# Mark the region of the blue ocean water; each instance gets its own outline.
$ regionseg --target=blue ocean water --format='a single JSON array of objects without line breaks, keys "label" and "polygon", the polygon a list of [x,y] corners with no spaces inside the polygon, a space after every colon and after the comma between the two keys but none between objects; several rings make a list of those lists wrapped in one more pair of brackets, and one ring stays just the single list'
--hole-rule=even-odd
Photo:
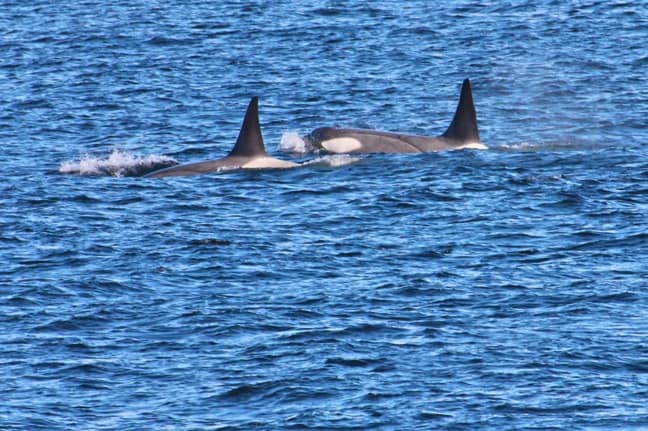
[{"label": "blue ocean water", "polygon": [[[648,48],[648,6],[643,2],[607,1],[375,1],[205,1],[0,1],[0,290],[0,430],[390,430],[394,429],[503,430],[648,430]],[[299,136],[326,124],[438,135],[449,125],[464,77],[472,81],[481,135],[490,150],[332,158],[301,152]],[[261,121],[268,151],[285,159],[317,161],[294,170],[237,172],[163,180],[144,179],[136,175],[153,167],[222,157],[233,147],[249,96],[260,95]]]}]

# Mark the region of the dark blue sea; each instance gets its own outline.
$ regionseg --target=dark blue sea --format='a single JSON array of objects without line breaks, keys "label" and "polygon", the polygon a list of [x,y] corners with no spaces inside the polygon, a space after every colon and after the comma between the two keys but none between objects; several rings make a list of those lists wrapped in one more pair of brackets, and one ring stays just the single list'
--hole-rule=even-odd
[{"label": "dark blue sea", "polygon": [[[0,430],[647,430],[648,422],[648,5],[642,1],[348,1],[78,1],[2,0],[0,10]],[[484,151],[464,150],[412,155],[329,156],[308,151],[302,137],[318,126],[334,125],[438,136],[450,125],[463,78],[471,79]],[[232,149],[250,96],[260,96],[260,114],[266,145],[272,156],[306,163],[298,169],[230,172],[183,178],[147,179],[140,175],[161,166],[220,158]]]}]

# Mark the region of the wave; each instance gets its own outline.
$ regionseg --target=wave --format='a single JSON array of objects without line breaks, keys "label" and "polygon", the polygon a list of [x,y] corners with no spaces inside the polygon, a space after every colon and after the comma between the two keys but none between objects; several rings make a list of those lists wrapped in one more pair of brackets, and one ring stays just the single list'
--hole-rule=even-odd
[{"label": "wave", "polygon": [[156,170],[175,165],[179,162],[169,156],[155,155],[142,156],[131,154],[123,150],[115,149],[107,158],[103,158],[90,155],[86,155],[77,160],[73,160],[61,162],[58,173],[65,174],[122,177],[135,176],[140,176]]}]

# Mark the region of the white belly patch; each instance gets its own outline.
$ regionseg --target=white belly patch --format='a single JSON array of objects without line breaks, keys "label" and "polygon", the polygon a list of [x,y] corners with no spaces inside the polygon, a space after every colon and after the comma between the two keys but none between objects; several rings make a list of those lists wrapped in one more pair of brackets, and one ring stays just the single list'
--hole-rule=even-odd
[{"label": "white belly patch", "polygon": [[473,142],[457,147],[457,149],[472,149],[483,150],[487,150],[488,148],[487,146],[479,142]]},{"label": "white belly patch", "polygon": [[247,169],[258,169],[281,168],[290,168],[294,167],[299,166],[299,164],[270,157],[260,157],[249,161],[241,166],[242,168]]}]

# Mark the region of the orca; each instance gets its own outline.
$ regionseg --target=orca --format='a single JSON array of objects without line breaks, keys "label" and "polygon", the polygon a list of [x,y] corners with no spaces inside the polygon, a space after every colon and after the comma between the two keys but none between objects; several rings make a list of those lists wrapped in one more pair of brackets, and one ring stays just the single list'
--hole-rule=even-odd
[{"label": "orca", "polygon": [[488,149],[480,140],[477,124],[476,112],[473,100],[470,81],[465,79],[462,85],[459,102],[453,119],[449,127],[442,135],[435,137],[422,136],[366,129],[360,129],[325,127],[317,128],[305,137],[307,142],[316,149],[330,153],[415,153],[462,149],[466,148],[475,149]]},{"label": "orca", "polygon": [[148,173],[144,178],[158,178],[180,176],[188,176],[235,169],[277,169],[298,167],[299,164],[271,157],[266,153],[259,121],[258,96],[253,96],[249,104],[235,146],[227,156],[217,159],[174,166]]}]

